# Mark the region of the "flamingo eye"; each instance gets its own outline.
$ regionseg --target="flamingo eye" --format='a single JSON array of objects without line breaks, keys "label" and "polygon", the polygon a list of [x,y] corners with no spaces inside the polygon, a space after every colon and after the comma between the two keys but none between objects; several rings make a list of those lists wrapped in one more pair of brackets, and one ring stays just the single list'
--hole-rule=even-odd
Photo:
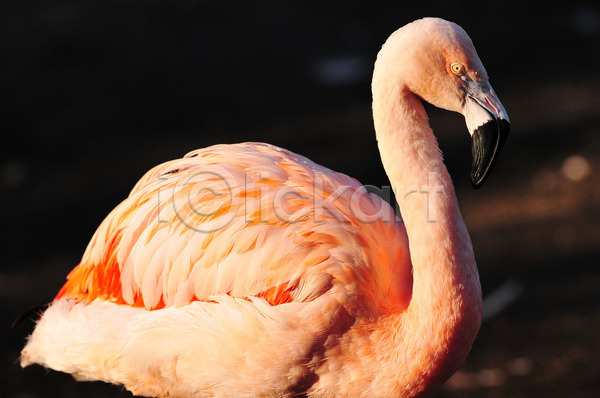
[{"label": "flamingo eye", "polygon": [[450,67],[453,73],[460,76],[461,75],[464,73],[465,69],[463,65],[457,62],[453,63],[452,63]]}]

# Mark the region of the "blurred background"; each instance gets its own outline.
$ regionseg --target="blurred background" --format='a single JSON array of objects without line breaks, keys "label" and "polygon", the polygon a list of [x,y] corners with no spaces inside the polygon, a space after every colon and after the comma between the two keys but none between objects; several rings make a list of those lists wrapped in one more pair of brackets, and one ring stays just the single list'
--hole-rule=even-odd
[{"label": "blurred background", "polygon": [[600,392],[600,10],[597,2],[572,1],[538,6],[520,1],[373,1],[367,2],[249,1],[44,1],[4,0],[0,6],[0,99],[1,103],[0,216],[5,229],[0,260],[0,389],[5,397],[128,397],[127,391],[100,383],[75,383],[69,376],[34,367],[23,370],[17,365],[18,353],[33,324],[11,330],[10,322],[26,309],[50,301],[78,261],[98,224],[126,195],[143,173],[154,165],[210,144],[260,140],[282,146],[376,187],[389,184],[379,161],[371,117],[370,77],[376,53],[389,34],[406,23],[424,16],[438,16],[459,23],[471,36],[512,122],[512,132],[492,176],[481,190],[473,191],[469,186],[470,144],[463,117],[427,107],[458,192],[462,210],[472,237],[486,300],[486,317],[467,363],[433,397],[594,397]]}]

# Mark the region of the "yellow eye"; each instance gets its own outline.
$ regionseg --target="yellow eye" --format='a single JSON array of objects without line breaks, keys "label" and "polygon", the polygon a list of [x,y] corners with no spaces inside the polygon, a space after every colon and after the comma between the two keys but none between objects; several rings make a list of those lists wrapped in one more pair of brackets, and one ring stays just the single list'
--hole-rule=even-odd
[{"label": "yellow eye", "polygon": [[456,62],[451,64],[451,69],[453,73],[457,75],[461,75],[464,73],[465,69],[463,65],[459,63]]}]

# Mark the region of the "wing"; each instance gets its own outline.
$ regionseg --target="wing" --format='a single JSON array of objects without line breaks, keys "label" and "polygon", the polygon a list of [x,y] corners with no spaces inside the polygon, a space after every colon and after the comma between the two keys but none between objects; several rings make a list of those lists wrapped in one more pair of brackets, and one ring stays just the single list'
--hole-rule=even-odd
[{"label": "wing", "polygon": [[68,276],[67,281],[57,296],[88,301],[100,299],[152,309],[184,305],[196,300],[210,301],[212,296],[227,294],[239,298],[262,297],[272,305],[295,301],[308,302],[328,291],[354,297],[362,295],[405,296],[410,293],[411,278],[405,231],[386,202],[366,191],[357,181],[318,165],[303,157],[267,144],[246,143],[233,145],[219,145],[191,152],[183,158],[165,163],[150,170],[136,185],[127,199],[117,206],[102,223],[91,240],[80,263]]}]

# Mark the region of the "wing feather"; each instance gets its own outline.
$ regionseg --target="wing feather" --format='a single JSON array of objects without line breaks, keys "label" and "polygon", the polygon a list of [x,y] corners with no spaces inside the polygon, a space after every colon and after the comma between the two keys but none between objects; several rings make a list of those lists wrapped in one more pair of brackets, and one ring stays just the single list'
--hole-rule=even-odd
[{"label": "wing feather", "polygon": [[72,271],[59,295],[81,300],[101,299],[153,309],[185,305],[194,300],[211,301],[211,296],[227,294],[239,298],[259,297],[274,305],[295,301],[311,301],[338,285],[337,291],[356,296],[361,289],[378,286],[375,290],[398,295],[411,280],[404,229],[398,221],[359,223],[353,213],[353,205],[371,212],[388,205],[376,196],[355,194],[364,189],[358,182],[342,174],[333,172],[291,152],[265,144],[248,143],[233,145],[219,145],[191,152],[183,158],[154,167],[135,185],[128,198],[110,213],[93,236],[79,265]]}]

